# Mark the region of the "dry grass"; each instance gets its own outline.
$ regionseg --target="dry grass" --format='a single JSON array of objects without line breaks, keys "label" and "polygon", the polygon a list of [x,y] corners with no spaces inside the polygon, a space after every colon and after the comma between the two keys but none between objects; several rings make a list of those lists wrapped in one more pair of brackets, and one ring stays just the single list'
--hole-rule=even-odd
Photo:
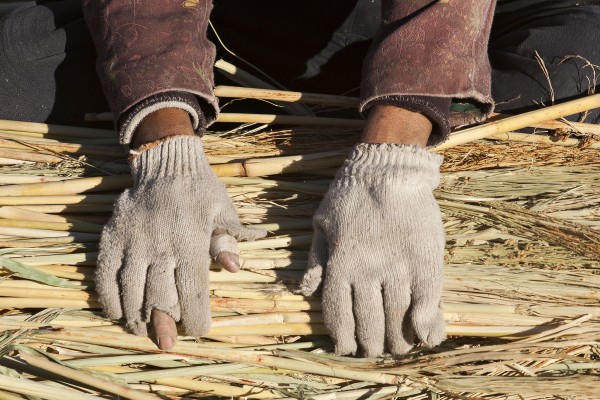
[{"label": "dry grass", "polygon": [[[128,398],[273,398],[284,399],[391,398],[428,399],[597,399],[600,345],[600,189],[598,149],[496,141],[479,141],[444,150],[445,162],[438,197],[443,213],[447,237],[447,261],[444,299],[449,339],[436,349],[416,348],[404,358],[363,359],[333,356],[320,316],[320,302],[290,293],[302,274],[311,235],[310,218],[326,188],[335,164],[313,165],[303,172],[261,177],[222,177],[244,223],[261,226],[271,231],[269,238],[241,245],[242,272],[232,275],[215,268],[210,274],[214,329],[204,338],[183,338],[171,352],[159,352],[150,340],[127,334],[117,322],[101,318],[92,288],[99,227],[108,219],[115,194],[129,182],[121,177],[103,178],[101,187],[77,177],[108,176],[126,172],[125,158],[113,141],[54,128],[57,133],[47,134],[33,128],[19,133],[19,151],[31,153],[24,158],[49,153],[41,139],[58,141],[51,146],[60,163],[5,165],[0,170],[0,257],[0,335],[0,399],[117,397]],[[253,158],[301,155],[351,147],[360,132],[350,130],[303,128],[247,133],[251,128],[210,134],[205,139],[207,152],[214,166]],[[69,181],[66,191],[39,180]],[[11,141],[3,136],[0,147]]]}]

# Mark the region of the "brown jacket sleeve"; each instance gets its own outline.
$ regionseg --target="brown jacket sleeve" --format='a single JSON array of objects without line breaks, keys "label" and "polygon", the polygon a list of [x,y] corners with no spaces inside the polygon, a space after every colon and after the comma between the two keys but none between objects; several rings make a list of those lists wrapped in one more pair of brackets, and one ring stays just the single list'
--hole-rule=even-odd
[{"label": "brown jacket sleeve", "polygon": [[429,96],[475,100],[487,114],[493,110],[493,101],[491,97],[491,71],[487,54],[487,47],[496,0],[449,0],[445,2],[426,0],[382,0],[382,25],[365,61],[363,76],[360,110],[365,110],[378,100],[405,96]]},{"label": "brown jacket sleeve", "polygon": [[[213,68],[215,53],[214,45],[207,39],[206,33],[212,4],[210,0],[185,1],[181,0],[146,0],[142,2],[125,0],[83,0],[83,9],[97,52],[97,71],[106,96],[121,130],[121,143],[128,144],[137,125],[146,114],[161,108],[178,106],[189,111],[196,126],[203,120],[209,124],[215,120],[218,112],[218,103],[213,92]],[[149,98],[154,98],[127,123],[125,129],[121,126],[123,115]],[[203,116],[193,115],[193,107],[188,100],[190,94],[195,95],[202,109]],[[172,95],[179,92],[182,96]]]}]

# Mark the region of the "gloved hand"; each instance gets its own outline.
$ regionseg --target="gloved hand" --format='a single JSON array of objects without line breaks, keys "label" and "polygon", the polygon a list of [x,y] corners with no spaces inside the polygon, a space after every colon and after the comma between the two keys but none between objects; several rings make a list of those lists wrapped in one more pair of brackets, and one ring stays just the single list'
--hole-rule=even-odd
[{"label": "gloved hand", "polygon": [[367,357],[380,356],[385,348],[394,355],[405,354],[412,346],[416,336],[427,346],[438,345],[445,337],[445,326],[441,301],[443,278],[443,256],[445,241],[440,211],[432,192],[439,183],[439,168],[443,158],[417,146],[361,143],[355,146],[350,155],[338,172],[313,219],[314,235],[307,270],[301,284],[301,293],[311,295],[322,286],[322,306],[325,323],[335,343],[335,352],[341,355],[356,353],[359,345]]},{"label": "gloved hand", "polygon": [[[138,155],[132,162],[133,187],[125,191],[117,200],[113,216],[105,227],[102,235],[95,279],[97,292],[105,313],[111,318],[125,318],[128,328],[138,335],[148,335],[147,328],[153,309],[163,311],[182,324],[187,335],[202,336],[209,330],[211,320],[209,296],[209,269],[212,257],[223,251],[236,253],[236,243],[231,236],[239,240],[252,240],[264,236],[267,232],[243,227],[240,223],[235,209],[224,187],[212,170],[204,154],[201,138],[193,136],[177,136],[165,140]],[[220,234],[211,243],[211,237],[215,231]]]}]

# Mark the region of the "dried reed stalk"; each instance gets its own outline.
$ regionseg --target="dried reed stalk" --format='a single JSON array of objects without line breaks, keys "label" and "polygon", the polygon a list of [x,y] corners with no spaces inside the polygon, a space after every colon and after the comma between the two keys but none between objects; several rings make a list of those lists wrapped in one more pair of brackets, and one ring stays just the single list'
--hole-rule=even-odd
[{"label": "dried reed stalk", "polygon": [[18,356],[30,365],[88,386],[90,386],[102,392],[113,394],[127,399],[136,400],[157,400],[161,398],[153,394],[137,391],[130,388],[127,385],[114,383],[108,380],[99,378],[58,364],[39,357],[34,356],[21,352]]},{"label": "dried reed stalk", "polygon": [[[216,70],[234,82],[244,87],[249,87],[261,89],[277,89],[277,87],[254,75],[222,59],[218,59],[214,65]],[[275,104],[279,105],[292,115],[314,115],[310,109],[305,104],[292,104],[284,102],[275,102]]]},{"label": "dried reed stalk", "polygon": [[506,133],[497,134],[490,136],[489,139],[507,141],[515,141],[531,143],[549,144],[559,146],[572,146],[592,148],[596,149],[596,148],[600,149],[600,142],[595,142],[586,138],[582,139],[566,138],[558,138],[551,136],[538,135],[513,132],[504,132]]},{"label": "dried reed stalk", "polygon": [[102,138],[109,137],[115,133],[109,130],[76,127],[61,125],[56,125],[39,123],[15,121],[4,120],[0,120],[0,130],[20,132],[25,132],[40,133],[46,135],[54,135],[60,137]]},{"label": "dried reed stalk", "polygon": [[[116,192],[128,185],[128,177],[63,179],[57,176],[57,182],[31,184],[30,178],[0,187],[0,219],[3,223],[0,242],[9,248],[0,255],[0,277],[0,306],[8,311],[0,317],[2,346],[25,345],[58,358],[70,369],[87,375],[96,371],[146,391],[160,386],[142,385],[142,380],[160,385],[166,396],[182,395],[176,388],[207,391],[218,396],[246,396],[250,398],[279,398],[290,395],[318,398],[341,398],[357,396],[393,396],[392,387],[416,400],[434,391],[443,398],[474,397],[519,399],[519,395],[544,400],[564,394],[593,398],[594,389],[583,379],[599,367],[595,360],[600,317],[597,304],[600,281],[595,271],[598,267],[600,189],[597,178],[597,149],[551,148],[545,145],[477,143],[446,151],[447,165],[439,194],[448,240],[444,301],[450,339],[432,353],[418,349],[409,357],[398,360],[370,360],[345,358],[294,349],[314,349],[329,344],[304,340],[306,334],[324,335],[319,299],[305,299],[284,290],[301,277],[310,243],[310,216],[327,188],[328,169],[340,163],[323,157],[307,161],[306,155],[277,157],[256,163],[258,174],[297,173],[276,180],[238,177],[222,177],[243,220],[283,233],[279,237],[240,244],[243,271],[237,275],[215,269],[210,272],[213,329],[201,344],[190,338],[181,338],[171,357],[162,359],[151,341],[126,334],[118,324],[81,309],[99,309],[93,294],[93,276],[98,236],[74,231],[78,215],[107,213],[85,223],[103,222],[108,215]],[[329,140],[335,149],[352,145],[333,136],[307,132],[295,137],[287,133],[272,133],[228,139],[205,137],[206,148],[213,160],[227,160],[223,175],[248,175],[255,161],[252,154],[282,154],[279,148],[293,138],[301,150],[316,148],[301,144],[318,138],[320,147]],[[11,175],[28,168],[35,172],[35,182],[58,173],[68,175],[75,167],[61,164],[52,172],[41,166],[1,167]],[[76,145],[102,146],[99,132],[71,136]],[[49,136],[41,132],[23,132],[23,142],[62,137],[56,131]],[[23,364],[12,364],[16,374],[28,376]],[[197,373],[210,374],[209,382],[193,380]],[[501,165],[524,168],[471,170]],[[42,389],[51,387],[47,381],[39,380]],[[35,309],[47,309],[36,315],[29,312]],[[0,382],[0,390],[9,390],[9,386]],[[312,375],[330,376],[326,381]],[[26,267],[15,272],[14,264]],[[78,195],[91,190],[99,194]]]},{"label": "dried reed stalk", "polygon": [[359,99],[354,97],[340,96],[311,93],[286,91],[269,89],[251,88],[227,86],[217,86],[214,92],[217,97],[234,98],[247,98],[269,100],[275,100],[287,102],[297,102],[337,107],[350,108],[357,108],[359,104]]},{"label": "dried reed stalk", "polygon": [[68,389],[63,389],[50,384],[44,384],[23,378],[16,378],[0,375],[0,385],[4,390],[8,390],[12,392],[28,396],[32,396],[52,400],[62,400],[75,398],[83,400],[97,400],[97,396],[83,393],[79,391]]},{"label": "dried reed stalk", "polygon": [[462,144],[485,138],[493,135],[516,130],[543,122],[563,117],[584,111],[600,107],[600,94],[596,94],[570,101],[514,116],[509,117],[493,122],[471,128],[468,128],[455,133],[444,143],[436,147],[438,151]]},{"label": "dried reed stalk", "polygon": [[356,119],[331,118],[323,117],[294,116],[271,114],[254,114],[232,113],[220,113],[216,122],[227,123],[251,123],[274,124],[308,126],[318,126],[362,129],[365,125],[365,121]]},{"label": "dried reed stalk", "polygon": [[7,166],[35,164],[35,162],[31,161],[21,160],[10,158],[4,157],[0,157],[0,166]]},{"label": "dried reed stalk", "polygon": [[[22,151],[32,150],[44,152],[48,152],[48,154],[64,153],[69,154],[84,154],[92,156],[113,157],[125,158],[127,155],[121,148],[114,146],[93,146],[81,144],[51,143],[44,143],[33,140],[19,141],[12,139],[9,140],[0,138],[0,155],[5,154],[13,154],[15,158]],[[54,162],[52,161],[39,161],[42,162]]]},{"label": "dried reed stalk", "polygon": [[27,162],[42,163],[60,163],[64,159],[55,155],[43,154],[32,151],[17,150],[13,149],[0,148],[0,157],[3,157],[20,160]]}]

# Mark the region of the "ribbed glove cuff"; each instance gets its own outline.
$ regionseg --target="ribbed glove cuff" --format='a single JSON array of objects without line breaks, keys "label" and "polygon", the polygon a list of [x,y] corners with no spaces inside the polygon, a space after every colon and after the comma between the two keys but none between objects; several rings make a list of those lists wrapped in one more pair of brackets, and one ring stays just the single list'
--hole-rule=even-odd
[{"label": "ribbed glove cuff", "polygon": [[189,114],[192,124],[192,126],[197,135],[201,136],[206,128],[207,122],[197,98],[194,94],[186,92],[168,91],[150,96],[123,113],[119,118],[117,125],[120,137],[120,143],[126,145],[130,145],[135,131],[144,118],[150,114],[160,109],[171,108],[177,108],[185,110]]},{"label": "ribbed glove cuff", "polygon": [[358,180],[374,181],[378,179],[392,179],[400,183],[404,182],[427,183],[434,188],[439,184],[440,168],[444,158],[440,155],[432,153],[419,146],[392,144],[378,144],[358,143],[352,150],[338,173],[338,179],[342,185],[354,183]]},{"label": "ribbed glove cuff", "polygon": [[142,152],[131,160],[131,165],[132,173],[136,183],[162,178],[166,178],[200,176],[204,176],[208,173],[213,173],[205,156],[201,138],[194,136],[176,136],[167,139],[154,146]]}]

